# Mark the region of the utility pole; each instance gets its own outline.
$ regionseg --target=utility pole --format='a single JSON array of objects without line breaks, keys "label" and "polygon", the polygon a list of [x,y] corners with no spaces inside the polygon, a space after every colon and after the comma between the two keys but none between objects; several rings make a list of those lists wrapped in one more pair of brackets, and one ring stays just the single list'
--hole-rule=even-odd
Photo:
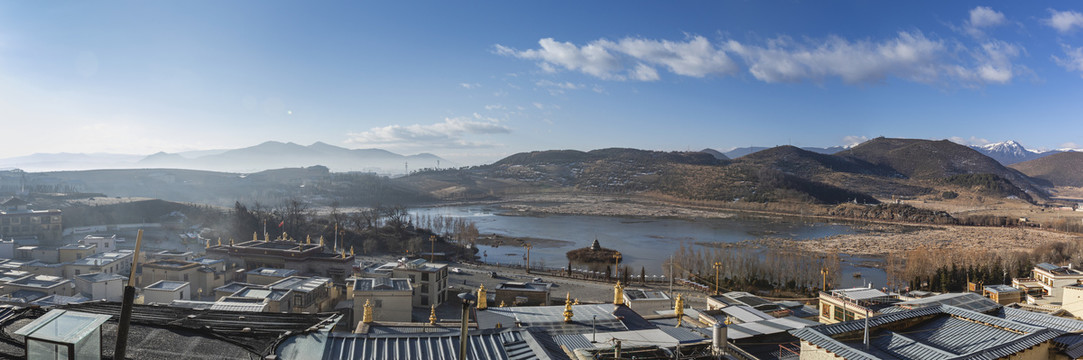
[{"label": "utility pole", "polygon": [[621,254],[618,250],[613,256],[615,260],[615,266],[614,264],[615,271],[615,275],[616,273],[615,279],[619,279],[620,274],[619,263],[621,258]]},{"label": "utility pole", "polygon": [[720,293],[719,280],[719,270],[722,266],[722,262],[715,262],[713,265],[714,268],[716,273],[715,280],[715,293],[716,295]]},{"label": "utility pole", "polygon": [[434,258],[435,254],[434,245],[435,247],[436,236],[431,234],[430,239],[431,246],[430,257],[430,262],[435,262]]},{"label": "utility pole", "polygon": [[670,267],[669,276],[670,280],[670,284],[669,288],[671,297],[673,293],[674,281],[673,262],[673,257],[671,254],[670,263],[669,261]]},{"label": "utility pole", "polygon": [[523,246],[525,247],[527,251],[526,256],[526,270],[527,274],[530,274],[530,251],[532,248],[532,244],[528,243]]},{"label": "utility pole", "polygon": [[823,278],[823,281],[821,290],[826,292],[827,288],[826,287],[826,277],[828,273],[828,271],[825,266],[820,271]]},{"label": "utility pole", "polygon": [[114,353],[114,358],[119,359],[125,359],[131,317],[132,307],[134,303],[136,279],[136,273],[138,265],[139,255],[143,233],[143,229],[139,229],[137,234],[136,245],[127,286],[124,287],[123,299],[120,317],[117,330],[117,338]]}]

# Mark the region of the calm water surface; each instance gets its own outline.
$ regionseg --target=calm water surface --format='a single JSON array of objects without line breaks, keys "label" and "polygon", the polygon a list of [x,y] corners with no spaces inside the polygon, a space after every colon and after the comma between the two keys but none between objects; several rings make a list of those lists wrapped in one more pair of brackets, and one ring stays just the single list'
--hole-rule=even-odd
[{"label": "calm water surface", "polygon": [[[796,217],[768,217],[739,215],[722,219],[685,219],[568,215],[551,215],[523,216],[513,211],[490,206],[476,205],[412,209],[412,214],[463,218],[474,221],[482,234],[492,233],[510,237],[525,237],[569,241],[566,246],[535,246],[531,251],[531,264],[555,267],[567,265],[566,251],[589,246],[596,237],[603,247],[617,249],[623,256],[623,265],[628,265],[637,273],[642,266],[648,274],[663,274],[662,262],[673,254],[681,244],[702,249],[694,242],[735,242],[766,237],[781,237],[797,239],[808,239],[859,232],[848,225],[815,221]],[[842,256],[843,286],[860,286],[869,281],[878,287],[885,285],[886,277],[882,269],[858,267],[856,263],[869,260]],[[489,263],[522,264],[525,251],[523,247],[507,246],[494,247],[481,245],[479,254],[488,254],[481,259]],[[854,272],[860,272],[861,278],[852,277]]]}]

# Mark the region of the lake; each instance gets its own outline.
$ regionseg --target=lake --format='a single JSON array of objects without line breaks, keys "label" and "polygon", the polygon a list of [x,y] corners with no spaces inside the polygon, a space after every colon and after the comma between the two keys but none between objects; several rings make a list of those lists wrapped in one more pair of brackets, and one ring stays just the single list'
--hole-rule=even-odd
[{"label": "lake", "polygon": [[[531,251],[531,261],[534,266],[560,267],[567,265],[566,251],[589,246],[596,237],[602,246],[620,251],[623,257],[622,265],[628,265],[636,273],[644,266],[648,274],[663,274],[662,263],[672,255],[681,244],[702,248],[694,242],[735,242],[766,237],[781,237],[797,239],[810,239],[834,235],[855,233],[859,231],[846,224],[832,223],[797,217],[771,217],[736,214],[729,218],[687,219],[574,215],[539,215],[525,216],[513,211],[485,205],[470,205],[411,209],[411,214],[463,218],[474,222],[481,233],[517,237],[562,240],[570,243],[563,246],[535,246]],[[876,288],[886,285],[886,275],[882,269],[860,266],[859,264],[879,261],[875,259],[840,256],[843,287],[860,286],[871,280]],[[514,246],[495,247],[479,245],[479,255],[488,254],[480,259],[489,263],[524,264],[525,248]],[[860,272],[861,277],[855,279],[854,272]]]}]

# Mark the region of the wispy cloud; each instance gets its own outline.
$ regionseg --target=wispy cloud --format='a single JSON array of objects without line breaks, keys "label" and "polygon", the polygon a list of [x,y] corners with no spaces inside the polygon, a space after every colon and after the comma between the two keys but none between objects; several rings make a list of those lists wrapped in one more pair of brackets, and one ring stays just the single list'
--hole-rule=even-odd
[{"label": "wispy cloud", "polygon": [[426,146],[431,147],[460,148],[490,147],[492,144],[466,140],[467,135],[505,134],[510,133],[511,129],[494,119],[488,119],[474,113],[474,119],[461,117],[453,118],[445,118],[443,122],[425,125],[417,124],[405,126],[399,125],[390,125],[382,127],[376,127],[360,133],[349,133],[347,143],[369,146],[408,147]]},{"label": "wispy cloud", "polygon": [[861,136],[851,135],[843,137],[843,145],[850,147],[855,146],[869,140],[868,136]]},{"label": "wispy cloud", "polygon": [[536,86],[546,89],[551,95],[560,95],[565,93],[565,90],[576,90],[584,88],[585,86],[581,84],[577,84],[570,82],[555,82],[548,80],[540,80],[535,83]]},{"label": "wispy cloud", "polygon": [[476,83],[460,83],[459,85],[463,88],[467,89],[471,89],[480,88],[481,86],[480,84]]},{"label": "wispy cloud", "polygon": [[1059,57],[1055,55],[1051,56],[1054,62],[1070,71],[1079,72],[1083,77],[1083,47],[1071,47],[1070,45],[1062,44],[1063,50],[1065,53],[1065,57]]},{"label": "wispy cloud", "polygon": [[978,146],[985,145],[991,143],[989,140],[972,136],[969,139],[961,137],[956,136],[948,138],[949,141],[962,145],[969,146]]},{"label": "wispy cloud", "polygon": [[1051,15],[1048,19],[1044,19],[1043,22],[1047,25],[1052,27],[1061,33],[1066,33],[1070,32],[1074,29],[1083,27],[1083,14],[1075,11],[1058,11],[1050,9],[1049,11]]},{"label": "wispy cloud", "polygon": [[[655,40],[639,38],[625,38],[616,43],[604,42],[606,47],[627,55],[644,62],[663,66],[673,73],[678,75],[694,77],[703,77],[716,74],[720,75],[731,74],[739,70],[737,64],[721,49],[715,47],[709,40],[702,36],[694,36],[686,41]],[[641,74],[658,73],[652,68],[648,70],[646,64],[641,63],[636,66],[634,73]],[[643,78],[652,78],[649,74]],[[656,75],[650,80],[658,79]]]},{"label": "wispy cloud", "polygon": [[567,42],[559,42],[551,38],[546,38],[539,40],[540,49],[517,50],[500,44],[494,46],[496,54],[539,61],[538,66],[545,72],[556,72],[562,69],[580,72],[607,80],[624,80],[655,81],[661,79],[655,66],[661,66],[678,75],[696,77],[703,77],[716,74],[721,75],[729,74],[738,70],[738,65],[722,50],[717,48],[708,40],[701,36],[694,36],[685,41],[656,40],[639,38],[625,38],[618,41],[599,39],[582,46]]},{"label": "wispy cloud", "polygon": [[[633,81],[656,81],[662,78],[659,68],[676,75],[700,78],[713,75],[724,76],[739,73],[743,68],[730,55],[743,61],[744,69],[756,79],[769,83],[802,82],[821,82],[836,78],[848,84],[880,83],[891,77],[919,83],[970,87],[1007,83],[1028,69],[1013,62],[1025,50],[1019,45],[992,39],[969,47],[956,40],[931,38],[919,31],[903,31],[890,38],[851,40],[836,36],[819,39],[804,38],[800,40],[782,36],[760,42],[745,42],[729,39],[714,45],[703,36],[692,36],[684,41],[657,40],[629,37],[618,41],[599,39],[582,46],[547,38],[540,40],[538,49],[518,50],[496,44],[496,54],[534,60],[544,71],[553,72],[564,70],[576,71],[605,80]],[[972,11],[966,25],[978,29],[991,27],[1005,22],[1003,14],[980,6]],[[551,87],[561,83],[547,82]]]},{"label": "wispy cloud", "polygon": [[623,67],[618,57],[610,53],[603,44],[597,41],[580,47],[570,42],[558,42],[551,38],[544,38],[538,41],[541,48],[520,51],[498,44],[494,46],[497,54],[540,61],[539,65],[545,72],[556,72],[558,67],[581,72],[603,79],[623,79],[623,76],[617,74]]},{"label": "wispy cloud", "polygon": [[985,36],[985,29],[994,27],[1005,24],[1007,21],[1003,13],[998,12],[989,7],[979,6],[969,11],[969,19],[964,22],[964,29],[969,35],[980,38]]}]

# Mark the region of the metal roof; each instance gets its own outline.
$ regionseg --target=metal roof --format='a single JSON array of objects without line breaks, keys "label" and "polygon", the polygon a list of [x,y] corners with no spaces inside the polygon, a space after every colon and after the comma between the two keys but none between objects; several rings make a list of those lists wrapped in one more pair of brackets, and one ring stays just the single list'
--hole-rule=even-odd
[{"label": "metal roof", "polygon": [[76,275],[76,277],[91,282],[102,282],[112,280],[125,280],[129,279],[125,276],[117,274],[106,273],[102,273],[92,273],[88,274]]},{"label": "metal roof", "polygon": [[[458,360],[459,334],[421,334],[406,336],[371,336],[355,334],[346,334],[330,333],[327,337],[322,359],[363,359],[368,360],[391,359],[409,359]],[[487,360],[491,359],[526,360],[545,360],[552,359],[541,347],[529,332],[521,329],[503,329],[503,331],[473,331],[469,333],[467,359]]]},{"label": "metal roof", "polygon": [[405,278],[382,278],[361,278],[353,279],[353,289],[356,291],[406,291],[413,290],[409,280]]},{"label": "metal roof", "polygon": [[[867,351],[859,338],[851,342],[840,342],[831,336],[847,333],[858,333],[863,330],[865,321],[860,320],[805,328],[791,331],[793,335],[846,359],[869,359],[888,358],[911,359],[995,359],[1009,356],[1051,339],[1063,333],[1057,330],[1033,326],[951,306],[935,305],[908,311],[893,312],[868,318],[869,328],[873,330],[871,345]],[[883,326],[907,320],[932,316],[932,318],[907,327]]]},{"label": "metal roof", "polygon": [[1068,318],[1064,318],[1046,314],[1008,307],[1004,307],[991,315],[1001,318],[1009,320],[1041,327],[1045,327],[1066,332],[1078,332],[1083,331],[1083,321]]},{"label": "metal roof", "polygon": [[790,330],[819,325],[818,322],[792,317],[780,318],[747,323],[728,325],[727,339],[742,339],[762,335],[782,333]]},{"label": "metal roof", "polygon": [[866,300],[887,297],[891,296],[879,290],[868,288],[852,288],[850,289],[844,289],[832,290],[831,294],[836,296],[848,298],[854,300]]},{"label": "metal roof", "polygon": [[230,301],[220,301],[212,304],[209,308],[211,310],[231,311],[240,312],[261,312],[265,311],[268,305],[265,303],[246,303]]},{"label": "metal roof", "polygon": [[748,305],[732,305],[719,309],[725,314],[743,323],[748,323],[770,319],[774,319],[774,317],[760,311]]},{"label": "metal roof", "polygon": [[143,289],[158,289],[167,290],[171,291],[179,289],[188,285],[188,282],[173,281],[165,280],[161,280],[153,284],[147,286]]},{"label": "metal roof", "polygon": [[276,268],[262,267],[247,272],[247,274],[252,275],[272,276],[279,277],[287,277],[292,276],[297,274],[299,272],[297,270],[289,269],[282,269]]},{"label": "metal roof", "polygon": [[1012,287],[1008,285],[999,284],[997,285],[990,285],[984,286],[984,290],[992,292],[1000,293],[1021,292],[1022,290]]},{"label": "metal roof", "polygon": [[984,313],[997,309],[1002,306],[997,303],[976,293],[948,293],[919,299],[897,303],[894,305],[911,308],[936,305],[947,305],[973,311]]},{"label": "metal roof", "polygon": [[268,285],[272,288],[279,289],[287,289],[306,293],[314,290],[323,285],[331,282],[331,279],[323,277],[310,277],[292,276]]}]

